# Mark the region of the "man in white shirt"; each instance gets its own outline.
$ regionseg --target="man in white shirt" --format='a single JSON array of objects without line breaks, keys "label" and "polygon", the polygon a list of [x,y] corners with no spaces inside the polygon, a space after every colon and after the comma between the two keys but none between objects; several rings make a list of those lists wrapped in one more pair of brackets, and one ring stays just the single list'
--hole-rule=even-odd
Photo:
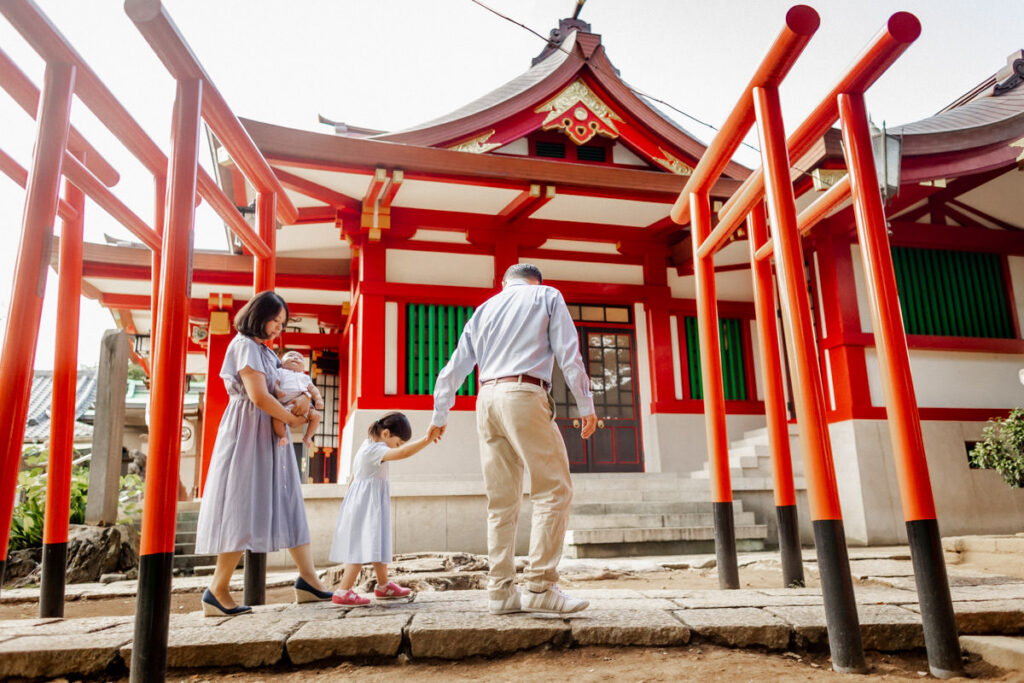
[{"label": "man in white shirt", "polygon": [[[541,270],[530,264],[515,264],[504,274],[502,291],[484,302],[467,322],[454,353],[436,380],[432,425],[444,429],[458,388],[475,366],[479,366],[480,387],[476,412],[483,475],[488,498],[489,606],[491,613],[500,614],[522,611],[569,613],[585,609],[589,603],[566,595],[557,588],[558,570],[573,491],[565,446],[554,420],[554,403],[549,394],[553,363],[556,359],[582,416],[581,436],[588,439],[597,426],[588,373],[580,356],[577,331],[560,292],[543,284]],[[530,472],[533,513],[528,565],[524,571],[525,594],[515,586],[514,550],[517,523],[522,496],[524,461]]]}]

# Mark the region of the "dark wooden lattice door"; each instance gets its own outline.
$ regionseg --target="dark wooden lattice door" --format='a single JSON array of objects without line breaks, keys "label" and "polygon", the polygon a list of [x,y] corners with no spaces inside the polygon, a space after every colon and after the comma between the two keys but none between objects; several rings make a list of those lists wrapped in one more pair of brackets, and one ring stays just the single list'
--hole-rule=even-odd
[{"label": "dark wooden lattice door", "polygon": [[558,368],[554,369],[552,391],[557,407],[557,422],[566,444],[571,472],[622,472],[643,471],[643,462],[639,434],[639,420],[634,373],[635,361],[635,337],[632,330],[619,328],[580,327],[580,350],[590,376],[599,428],[590,439],[584,443],[579,434],[579,412]]}]

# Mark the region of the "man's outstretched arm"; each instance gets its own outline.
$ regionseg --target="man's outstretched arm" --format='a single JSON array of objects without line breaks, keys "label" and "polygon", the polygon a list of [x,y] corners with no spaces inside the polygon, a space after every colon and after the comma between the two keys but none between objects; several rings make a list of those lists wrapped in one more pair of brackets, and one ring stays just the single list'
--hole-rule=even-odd
[{"label": "man's outstretched arm", "polygon": [[447,423],[449,411],[454,404],[458,388],[465,380],[476,364],[476,356],[469,324],[467,324],[451,357],[436,379],[434,393],[434,405],[431,423],[434,427],[442,428],[437,438],[442,434]]}]

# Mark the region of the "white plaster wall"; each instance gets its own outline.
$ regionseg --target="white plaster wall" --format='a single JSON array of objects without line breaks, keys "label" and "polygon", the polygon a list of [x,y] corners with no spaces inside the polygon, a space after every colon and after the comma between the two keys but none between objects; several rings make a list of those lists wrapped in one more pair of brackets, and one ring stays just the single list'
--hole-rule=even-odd
[{"label": "white plaster wall", "polygon": [[570,251],[616,255],[619,253],[614,243],[604,242],[596,242],[560,239],[547,239],[540,248],[545,249]]},{"label": "white plaster wall", "polygon": [[[940,533],[944,535],[1015,533],[1024,527],[1024,490],[1010,489],[993,470],[974,470],[968,467],[965,442],[979,440],[984,422],[925,421],[921,425]],[[905,527],[887,423],[882,420],[854,420],[829,425],[847,542],[853,545],[906,543]]]},{"label": "white plaster wall", "polygon": [[[1008,408],[1024,404],[1024,390],[1018,378],[1018,372],[1024,365],[1024,357],[1013,354],[912,350],[909,357],[918,405],[924,407],[955,408]],[[865,353],[868,381],[872,405],[884,406],[878,357],[874,348],[866,348]]]},{"label": "white plaster wall", "polygon": [[397,249],[388,249],[386,260],[386,277],[388,282],[395,283],[442,285],[473,287],[489,287],[493,286],[494,270],[494,258],[489,255],[463,254]]},{"label": "white plaster wall", "polygon": [[[719,301],[736,301],[753,302],[753,292],[751,274],[749,270],[736,270],[716,273],[716,296]],[[673,298],[696,299],[695,277],[693,275],[679,276],[673,267],[668,273],[668,284]]]},{"label": "white plaster wall", "polygon": [[634,373],[637,380],[637,395],[634,399],[640,410],[640,433],[645,472],[661,472],[662,468],[657,431],[651,428],[651,408],[652,388],[650,368],[650,358],[647,335],[645,306],[639,303],[634,305],[636,355],[637,361]]},{"label": "white plaster wall", "polygon": [[398,302],[386,302],[385,307],[384,374],[384,394],[389,395],[398,394],[398,381],[397,372],[398,359],[397,355],[399,346],[398,337]]},{"label": "white plaster wall", "polygon": [[760,354],[760,340],[758,332],[756,319],[749,322],[750,332],[750,337],[752,345],[752,352],[753,366],[756,388],[755,398],[760,401],[764,401],[763,377]]},{"label": "white plaster wall", "polygon": [[[527,262],[536,265],[542,272],[545,279],[574,281],[579,282],[598,282],[610,284],[625,284],[640,285],[644,284],[643,271],[642,266],[622,264],[596,263],[581,261],[566,261],[532,258],[528,259],[520,258],[520,262]],[[493,259],[491,259],[492,278],[493,276]]]},{"label": "white plaster wall", "polygon": [[869,334],[873,332],[870,304],[867,292],[866,280],[863,268],[863,262],[858,244],[850,244],[851,257],[854,275],[854,284],[857,297],[860,326],[862,331]]}]

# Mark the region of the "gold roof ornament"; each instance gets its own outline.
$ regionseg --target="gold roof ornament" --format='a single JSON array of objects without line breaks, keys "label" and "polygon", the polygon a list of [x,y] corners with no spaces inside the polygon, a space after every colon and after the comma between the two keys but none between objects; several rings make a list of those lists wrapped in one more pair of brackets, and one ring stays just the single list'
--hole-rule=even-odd
[{"label": "gold roof ornament", "polygon": [[594,93],[581,79],[577,79],[552,98],[535,109],[535,113],[548,113],[541,126],[543,130],[560,129],[578,145],[584,144],[598,134],[614,139],[620,136],[614,121],[624,121]]}]

